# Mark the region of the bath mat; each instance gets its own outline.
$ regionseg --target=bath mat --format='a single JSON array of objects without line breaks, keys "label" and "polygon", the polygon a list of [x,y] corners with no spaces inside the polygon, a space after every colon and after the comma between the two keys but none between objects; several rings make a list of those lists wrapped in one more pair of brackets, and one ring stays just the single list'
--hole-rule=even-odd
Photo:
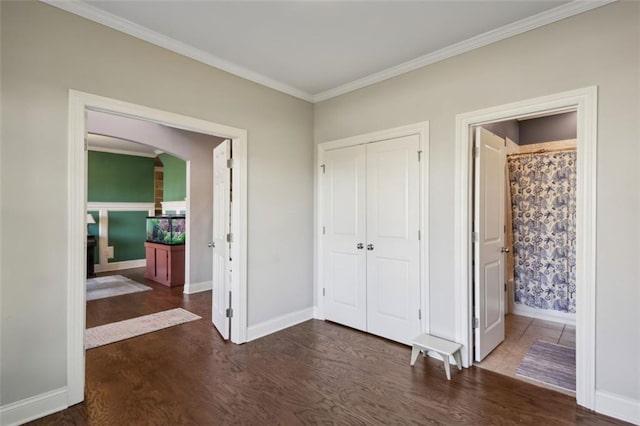
[{"label": "bath mat", "polygon": [[86,288],[86,299],[87,301],[105,298],[122,295],[130,293],[151,290],[152,288],[134,281],[121,275],[112,275],[110,276],[99,277],[87,279]]},{"label": "bath mat", "polygon": [[576,362],[575,349],[570,347],[547,342],[538,339],[532,346],[516,370],[516,375],[524,377],[540,382],[567,390],[572,391],[576,391]]},{"label": "bath mat", "polygon": [[134,337],[167,328],[184,323],[201,319],[201,317],[181,308],[178,308],[104,325],[90,328],[85,331],[85,349],[90,349]]}]

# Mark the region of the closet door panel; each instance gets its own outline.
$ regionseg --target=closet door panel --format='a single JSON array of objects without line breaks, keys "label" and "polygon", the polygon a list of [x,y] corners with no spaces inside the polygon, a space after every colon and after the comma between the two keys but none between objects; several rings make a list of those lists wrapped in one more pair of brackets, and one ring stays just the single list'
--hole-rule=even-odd
[{"label": "closet door panel", "polygon": [[374,334],[407,344],[420,333],[419,311],[420,307],[419,216],[420,197],[419,178],[419,136],[414,135],[367,144],[367,298],[367,331]]},{"label": "closet door panel", "polygon": [[366,327],[366,251],[358,244],[364,245],[366,228],[366,188],[365,183],[366,175],[365,146],[354,146],[325,152],[325,170],[323,176],[323,224],[325,228],[324,243],[323,287],[325,291],[324,306],[326,319],[365,331]]}]

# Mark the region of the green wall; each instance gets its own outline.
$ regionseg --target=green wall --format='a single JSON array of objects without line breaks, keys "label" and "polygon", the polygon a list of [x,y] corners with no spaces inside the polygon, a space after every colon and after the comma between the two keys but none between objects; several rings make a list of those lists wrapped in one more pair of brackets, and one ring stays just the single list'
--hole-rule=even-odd
[{"label": "green wall", "polygon": [[109,263],[129,260],[142,259],[146,257],[144,244],[146,237],[146,218],[149,212],[139,211],[108,211],[109,228],[108,237],[109,245],[114,247],[114,258],[109,260]]},{"label": "green wall", "polygon": [[154,202],[154,160],[150,158],[93,151],[88,151],[88,202]]},{"label": "green wall", "polygon": [[183,201],[186,197],[186,161],[180,159],[165,153],[158,156],[163,164],[163,201]]},{"label": "green wall", "polygon": [[[143,157],[93,151],[88,151],[88,202],[144,202],[149,203],[154,201],[154,159]],[[107,246],[114,246],[114,258],[109,259],[109,263],[130,260],[145,259],[144,242],[146,238],[145,218],[149,213],[145,211],[108,211],[108,225]],[[99,233],[99,224],[88,226],[89,232],[97,237]],[[96,246],[95,257],[96,264],[100,262],[98,245]],[[98,223],[98,212],[90,212],[94,217]]]}]

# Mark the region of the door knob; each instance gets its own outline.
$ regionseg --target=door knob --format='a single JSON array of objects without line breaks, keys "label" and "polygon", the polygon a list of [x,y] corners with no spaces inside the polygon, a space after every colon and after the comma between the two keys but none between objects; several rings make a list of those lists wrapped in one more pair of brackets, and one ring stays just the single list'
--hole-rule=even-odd
[{"label": "door knob", "polygon": [[208,247],[215,248],[215,242],[210,242],[208,245]]},{"label": "door knob", "polygon": [[357,245],[357,249],[363,249],[364,247],[363,243],[358,243]]},{"label": "door knob", "polygon": [[506,247],[502,247],[500,251],[502,252],[500,253],[509,253],[510,251],[510,249]]},{"label": "door knob", "polygon": [[374,249],[374,248],[373,244],[368,244],[367,246],[367,250],[371,250],[370,251]]}]

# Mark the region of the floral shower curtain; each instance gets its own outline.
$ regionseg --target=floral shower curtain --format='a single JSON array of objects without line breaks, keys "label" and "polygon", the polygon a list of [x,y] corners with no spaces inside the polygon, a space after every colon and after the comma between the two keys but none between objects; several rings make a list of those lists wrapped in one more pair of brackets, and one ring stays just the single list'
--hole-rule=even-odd
[{"label": "floral shower curtain", "polygon": [[512,209],[515,302],[531,307],[572,313],[576,312],[575,250],[576,228],[576,151],[563,151],[510,156],[508,160],[509,182],[511,193]]}]

